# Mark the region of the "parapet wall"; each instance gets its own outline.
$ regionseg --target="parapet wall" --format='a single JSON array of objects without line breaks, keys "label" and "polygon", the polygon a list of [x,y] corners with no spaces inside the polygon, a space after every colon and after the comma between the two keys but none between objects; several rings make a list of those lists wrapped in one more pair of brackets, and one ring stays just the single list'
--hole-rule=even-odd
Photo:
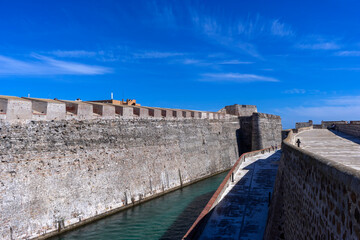
[{"label": "parapet wall", "polygon": [[305,127],[313,126],[313,122],[314,121],[310,120],[307,122],[296,122],[295,127],[297,129]]},{"label": "parapet wall", "polygon": [[97,218],[211,175],[230,168],[239,156],[236,132],[241,126],[238,120],[183,119],[179,120],[144,119],[100,119],[89,120],[32,121],[24,123],[16,123],[0,122],[0,173],[0,239],[26,239],[43,235],[48,236]]},{"label": "parapet wall", "polygon": [[356,121],[351,121],[350,123],[346,124],[336,124],[336,130],[356,137],[360,137],[360,122]]},{"label": "parapet wall", "polygon": [[229,118],[234,117],[228,114],[220,112],[213,112],[178,109],[157,108],[138,106],[117,105],[109,103],[97,102],[70,101],[66,100],[57,100],[33,98],[23,98],[7,96],[0,96],[0,120],[11,122],[15,121],[40,120],[66,120],[75,119],[79,120],[105,118],[144,118],[167,119],[220,119]]},{"label": "parapet wall", "polygon": [[242,117],[246,117],[251,116],[255,112],[257,112],[257,107],[254,105],[242,105],[236,104],[232,105],[226,106],[222,109],[218,111],[227,114],[234,115]]},{"label": "parapet wall", "polygon": [[[310,237],[313,239],[360,239],[360,172],[354,169],[324,158],[297,147],[294,144],[294,132],[290,129],[288,136],[283,142],[282,147],[282,155],[276,179],[275,187],[270,207],[267,226],[264,239],[307,239]],[[305,129],[299,129],[300,132]]]}]

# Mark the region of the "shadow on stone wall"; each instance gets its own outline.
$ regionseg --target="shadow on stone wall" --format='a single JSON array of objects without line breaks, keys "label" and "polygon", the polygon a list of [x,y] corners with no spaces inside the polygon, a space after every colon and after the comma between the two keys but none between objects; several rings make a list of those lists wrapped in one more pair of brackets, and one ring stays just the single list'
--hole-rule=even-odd
[{"label": "shadow on stone wall", "polygon": [[342,132],[334,130],[330,130],[331,132],[340,137],[348,140],[353,142],[357,144],[360,144],[360,138],[358,137],[352,136]]}]

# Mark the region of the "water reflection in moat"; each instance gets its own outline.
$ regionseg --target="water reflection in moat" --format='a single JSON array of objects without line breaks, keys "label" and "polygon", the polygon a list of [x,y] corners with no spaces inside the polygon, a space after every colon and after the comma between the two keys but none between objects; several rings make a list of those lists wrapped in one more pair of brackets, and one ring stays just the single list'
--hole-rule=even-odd
[{"label": "water reflection in moat", "polygon": [[52,239],[55,240],[91,239],[95,240],[132,239],[180,239],[190,227],[207,203],[226,175],[226,173],[222,173],[194,184],[139,205],[103,219]]}]

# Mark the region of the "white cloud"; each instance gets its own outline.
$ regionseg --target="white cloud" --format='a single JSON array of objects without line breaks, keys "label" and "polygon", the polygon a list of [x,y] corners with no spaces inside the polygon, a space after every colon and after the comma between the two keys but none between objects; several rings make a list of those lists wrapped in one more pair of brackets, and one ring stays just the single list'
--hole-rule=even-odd
[{"label": "white cloud", "polygon": [[285,128],[289,128],[294,126],[296,122],[306,121],[310,119],[319,124],[322,120],[356,120],[360,119],[360,96],[339,96],[341,97],[336,97],[319,100],[314,102],[314,106],[306,106],[288,107],[280,109],[273,110],[278,114],[282,116],[283,122]]},{"label": "white cloud", "polygon": [[53,51],[49,52],[49,54],[54,55],[58,57],[67,57],[74,58],[89,57],[93,57],[97,55],[98,54],[97,52],[81,50],[73,50],[69,51],[61,50],[55,50],[57,51]]},{"label": "white cloud", "polygon": [[236,82],[240,83],[251,82],[279,82],[279,80],[271,77],[262,76],[253,74],[249,74],[229,73],[209,73],[201,75],[203,76],[203,77],[202,81],[219,82]]},{"label": "white cloud", "polygon": [[253,18],[249,17],[246,20],[242,19],[236,19],[234,20],[227,16],[224,17],[220,22],[217,18],[202,14],[197,11],[193,10],[190,13],[195,31],[206,36],[208,41],[212,42],[215,44],[225,47],[234,51],[240,51],[251,56],[259,59],[263,59],[261,55],[258,51],[256,45],[252,43],[252,39],[259,39],[265,36],[287,37],[294,34],[291,28],[278,20],[271,20],[264,18],[259,15]]},{"label": "white cloud", "polygon": [[190,65],[208,66],[211,65],[236,65],[249,64],[253,64],[254,62],[241,61],[237,60],[229,60],[215,61],[211,61],[196,59],[191,59],[187,58],[183,60],[183,64]]},{"label": "white cloud", "polygon": [[201,64],[203,63],[199,60],[195,59],[185,59],[183,62],[184,64],[189,65],[194,65],[192,64],[196,65]]},{"label": "white cloud", "polygon": [[360,56],[360,51],[341,51],[334,54],[337,56]]},{"label": "white cloud", "polygon": [[329,106],[307,107],[284,108],[281,112],[286,115],[291,115],[295,117],[299,117],[309,119],[313,119],[317,121],[322,120],[331,120],[356,119],[360,119],[360,105],[355,106]]},{"label": "white cloud", "polygon": [[219,62],[219,64],[228,65],[233,65],[248,64],[253,64],[254,62],[243,61],[235,60],[224,60],[226,61]]},{"label": "white cloud", "polygon": [[288,94],[300,94],[317,95],[323,95],[328,93],[325,91],[316,90],[312,89],[308,90],[295,88],[294,89],[290,89],[283,91],[283,93]]},{"label": "white cloud", "polygon": [[339,106],[337,105],[344,106],[360,106],[360,96],[342,96],[340,97],[329,98],[324,100],[322,101],[324,101],[326,105],[334,105]]},{"label": "white cloud", "polygon": [[354,67],[356,68],[348,67],[343,68],[345,67],[341,68],[327,68],[324,70],[339,71],[360,71],[360,68]]},{"label": "white cloud", "polygon": [[273,20],[271,26],[271,33],[276,36],[284,37],[291,36],[295,35],[291,27],[287,25],[286,24],[281,22],[277,19],[275,20]]},{"label": "white cloud", "polygon": [[323,43],[304,44],[300,44],[299,43],[298,48],[304,49],[321,50],[335,50],[341,48],[337,43],[333,42],[325,42]]},{"label": "white cloud", "polygon": [[149,51],[146,51],[142,52],[134,53],[133,56],[134,58],[145,59],[152,59],[166,58],[180,56],[185,55],[184,53],[172,52],[167,52]]},{"label": "white cloud", "polygon": [[327,37],[322,36],[318,35],[310,35],[306,37],[300,42],[296,45],[294,45],[298,48],[302,49],[319,50],[336,50],[341,48],[342,46],[339,44],[337,39],[330,39]]},{"label": "white cloud", "polygon": [[63,61],[58,60],[37,54],[32,54],[33,59],[29,60],[20,60],[0,55],[0,75],[97,75],[104,74],[112,72],[111,68],[101,67],[103,66],[88,65],[80,63]]},{"label": "white cloud", "polygon": [[306,90],[304,89],[299,89],[295,88],[293,89],[285,90],[284,93],[289,94],[305,94],[306,92]]}]

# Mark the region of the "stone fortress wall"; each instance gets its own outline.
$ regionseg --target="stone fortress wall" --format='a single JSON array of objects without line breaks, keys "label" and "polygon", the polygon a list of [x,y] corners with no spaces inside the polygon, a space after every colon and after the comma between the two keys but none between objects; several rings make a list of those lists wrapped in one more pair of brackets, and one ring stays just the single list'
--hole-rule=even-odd
[{"label": "stone fortress wall", "polygon": [[262,113],[253,113],[252,118],[252,151],[266,148],[272,146],[280,146],[282,137],[281,135],[282,127],[281,120],[280,116]]},{"label": "stone fortress wall", "polygon": [[310,120],[307,122],[296,122],[295,127],[297,129],[306,127],[313,126],[313,122],[314,121]]},{"label": "stone fortress wall", "polygon": [[250,112],[233,115],[223,112],[219,113],[142,107],[116,106],[110,104],[8,97],[0,97],[0,137],[0,239],[27,239],[48,237],[89,222],[220,172],[231,168],[241,153],[252,149],[252,139],[255,135],[263,140],[259,144],[264,145],[272,143],[273,135],[266,132],[265,125],[261,123],[269,118],[281,132],[281,119],[272,115],[263,115],[259,118],[258,113]]},{"label": "stone fortress wall", "polygon": [[[268,221],[264,239],[307,239],[310,237],[314,239],[360,239],[360,175],[359,171],[331,160],[322,157],[295,146],[295,133],[313,128],[313,125],[308,127],[292,130],[288,130],[288,137],[283,141],[282,148],[282,155],[276,179],[275,187],[269,211]],[[324,126],[330,123],[325,121]]]},{"label": "stone fortress wall", "polygon": [[[65,120],[76,119],[80,120],[102,118],[114,118],[118,117],[123,118],[150,118],[181,119],[185,118],[190,119],[222,119],[232,114],[233,113],[219,112],[211,112],[190,110],[178,109],[156,108],[150,107],[123,105],[118,105],[109,103],[93,102],[58,100],[19,97],[7,96],[0,96],[0,120],[14,121],[29,120]],[[247,110],[247,114],[251,115],[250,110]]]}]

